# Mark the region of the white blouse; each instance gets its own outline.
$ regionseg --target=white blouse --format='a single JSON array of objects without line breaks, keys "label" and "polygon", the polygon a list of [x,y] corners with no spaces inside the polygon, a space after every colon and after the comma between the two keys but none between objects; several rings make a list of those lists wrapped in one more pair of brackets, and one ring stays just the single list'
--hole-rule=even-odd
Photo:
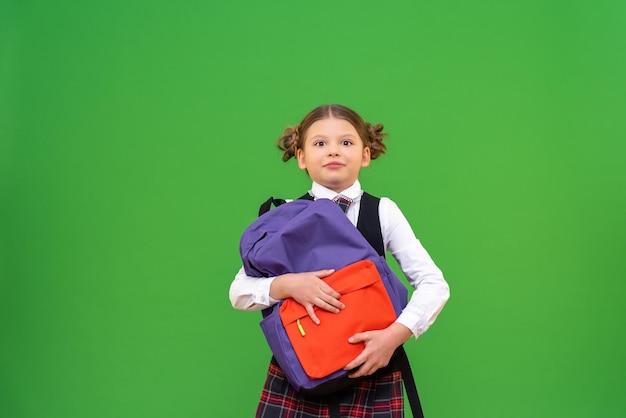
[{"label": "white blouse", "polygon": [[[385,250],[392,254],[411,285],[415,289],[407,305],[396,321],[410,329],[416,337],[424,333],[434,321],[450,296],[449,287],[441,272],[414,234],[408,222],[396,204],[388,198],[380,199],[379,214]],[[249,311],[262,310],[278,302],[269,296],[270,285],[275,277],[261,278],[247,276],[242,266],[231,285],[229,295],[233,308]],[[354,200],[345,214],[356,227],[360,207],[361,187],[358,179],[352,186],[340,193]],[[311,193],[316,198],[334,198],[338,193],[313,182]]]}]

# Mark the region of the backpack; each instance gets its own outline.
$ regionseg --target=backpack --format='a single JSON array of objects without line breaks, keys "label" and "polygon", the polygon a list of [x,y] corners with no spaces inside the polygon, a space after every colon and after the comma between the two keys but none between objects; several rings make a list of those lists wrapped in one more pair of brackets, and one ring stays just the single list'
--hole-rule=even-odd
[{"label": "backpack", "polygon": [[[240,253],[246,274],[255,277],[272,277],[288,273],[333,269],[338,270],[365,260],[374,266],[387,294],[396,317],[400,314],[408,299],[408,291],[389,267],[384,259],[346,217],[341,208],[329,199],[306,200],[301,199],[280,205],[275,209],[264,213],[245,230],[240,241]],[[326,394],[338,391],[355,381],[346,376],[353,371],[339,369],[325,376],[313,378],[307,375],[292,345],[280,314],[283,304],[290,303],[288,299],[264,310],[260,325],[277,362],[294,388],[298,391],[310,394]],[[421,408],[406,355],[402,346],[396,352],[413,412],[421,414]]]}]

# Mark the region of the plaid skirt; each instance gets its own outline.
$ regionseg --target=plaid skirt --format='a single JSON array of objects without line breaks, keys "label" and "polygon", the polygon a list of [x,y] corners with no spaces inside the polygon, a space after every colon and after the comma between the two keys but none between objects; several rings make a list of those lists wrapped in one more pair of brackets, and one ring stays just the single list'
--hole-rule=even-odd
[{"label": "plaid skirt", "polygon": [[[341,418],[404,418],[404,397],[401,371],[392,371],[387,373],[377,373],[368,378],[361,379],[351,387],[334,394],[339,399]],[[256,414],[254,418],[326,418],[330,417],[328,396],[317,396],[298,393],[287,380],[283,371],[276,365],[271,363]]]}]

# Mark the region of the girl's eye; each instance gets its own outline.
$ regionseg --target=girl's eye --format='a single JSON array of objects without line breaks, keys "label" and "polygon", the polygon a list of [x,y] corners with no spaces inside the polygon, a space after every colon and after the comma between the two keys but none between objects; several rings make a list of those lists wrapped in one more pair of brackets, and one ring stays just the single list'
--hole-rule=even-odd
[{"label": "girl's eye", "polygon": [[312,144],[316,147],[321,147],[325,145],[324,141],[323,141],[319,140],[321,141],[316,141]]},{"label": "girl's eye", "polygon": [[348,140],[343,140],[342,143],[342,145],[347,146],[352,145],[352,141]]}]

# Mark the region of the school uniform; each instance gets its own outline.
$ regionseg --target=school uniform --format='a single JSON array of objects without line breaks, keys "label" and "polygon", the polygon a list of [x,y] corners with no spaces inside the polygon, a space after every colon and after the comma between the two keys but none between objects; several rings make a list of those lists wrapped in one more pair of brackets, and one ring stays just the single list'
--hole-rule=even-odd
[{"label": "school uniform", "polygon": [[[378,205],[378,216],[380,223],[380,234],[370,244],[380,253],[390,252],[394,256],[415,291],[410,301],[396,321],[406,326],[417,337],[428,329],[449,297],[449,288],[442,274],[414,234],[408,222],[395,203],[387,198],[381,198]],[[334,400],[340,402],[341,416],[356,417],[403,417],[403,392],[401,375],[393,363],[373,375],[359,380],[354,386],[332,395]],[[329,397],[312,396],[298,393],[287,381],[279,366],[273,362],[270,367],[257,412],[257,417],[316,418],[329,416]],[[242,267],[231,285],[230,294],[231,302],[235,308],[252,311],[264,309],[278,302],[269,296],[269,289],[273,278],[248,277]],[[359,221],[363,191],[358,180],[340,194],[353,200],[345,214],[354,226],[358,226],[365,237],[374,235],[371,230],[366,233],[362,230],[366,220]],[[333,199],[337,193],[314,182],[309,193],[313,199],[324,198]]]}]

